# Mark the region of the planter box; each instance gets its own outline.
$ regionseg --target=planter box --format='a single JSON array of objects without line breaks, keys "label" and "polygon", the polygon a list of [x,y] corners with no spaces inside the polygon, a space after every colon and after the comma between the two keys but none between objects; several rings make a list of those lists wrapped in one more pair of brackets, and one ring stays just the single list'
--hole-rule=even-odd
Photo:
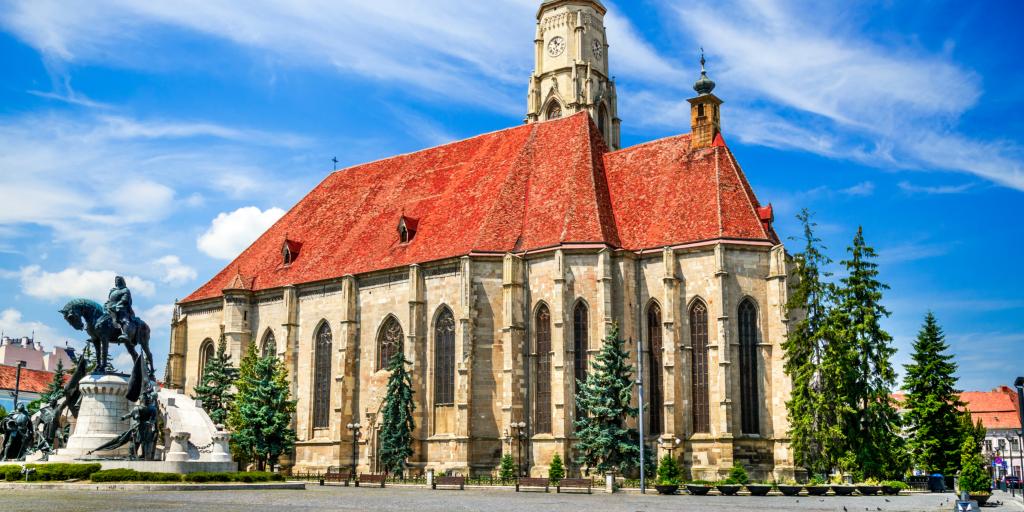
[{"label": "planter box", "polygon": [[679,484],[673,484],[669,485],[654,485],[658,493],[664,495],[671,495],[676,494],[679,488]]},{"label": "planter box", "polygon": [[711,487],[706,485],[702,485],[686,484],[686,490],[691,494],[700,496],[707,495],[711,488]]},{"label": "planter box", "polygon": [[888,486],[882,486],[881,490],[883,494],[891,496],[894,496],[899,494],[900,490],[899,488]]},{"label": "planter box", "polygon": [[772,487],[771,485],[755,484],[747,484],[747,490],[754,496],[765,496],[771,491]]},{"label": "planter box", "polygon": [[853,486],[841,485],[835,485],[830,487],[837,496],[848,496],[852,494],[857,488]]},{"label": "planter box", "polygon": [[879,486],[867,485],[859,485],[855,487],[859,493],[865,496],[871,496],[876,495],[880,492],[881,488]]},{"label": "planter box", "polygon": [[742,487],[741,485],[736,485],[730,484],[728,485],[717,485],[716,487],[722,495],[731,496],[737,494]]},{"label": "planter box", "polygon": [[969,494],[970,499],[976,501],[979,506],[984,506],[991,496],[991,493],[980,493],[976,494]]},{"label": "planter box", "polygon": [[781,493],[786,496],[795,496],[799,494],[803,487],[796,485],[778,485],[778,488]]},{"label": "planter box", "polygon": [[826,495],[830,488],[831,487],[823,485],[816,485],[814,486],[807,486],[806,488],[810,496],[821,496]]}]

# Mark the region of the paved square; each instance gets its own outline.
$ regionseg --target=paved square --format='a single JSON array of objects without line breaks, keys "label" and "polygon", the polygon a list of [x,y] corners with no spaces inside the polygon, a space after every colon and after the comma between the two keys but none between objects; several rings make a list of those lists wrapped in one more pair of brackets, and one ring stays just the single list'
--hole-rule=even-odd
[{"label": "paved square", "polygon": [[[923,494],[895,497],[827,497],[821,498],[686,496],[641,495],[629,493],[581,495],[545,493],[516,493],[505,490],[433,491],[420,487],[391,487],[386,489],[323,487],[310,484],[306,491],[209,491],[144,493],[108,491],[50,491],[28,488],[8,493],[0,501],[5,512],[110,511],[199,511],[251,512],[267,510],[280,511],[353,511],[450,512],[467,511],[506,512],[607,512],[708,511],[762,511],[769,510],[830,511],[867,512],[916,512],[949,511],[953,509],[953,494]],[[1018,505],[1006,505],[992,510],[1018,511],[1024,508]],[[1009,501],[1009,496],[996,495],[995,499]]]}]

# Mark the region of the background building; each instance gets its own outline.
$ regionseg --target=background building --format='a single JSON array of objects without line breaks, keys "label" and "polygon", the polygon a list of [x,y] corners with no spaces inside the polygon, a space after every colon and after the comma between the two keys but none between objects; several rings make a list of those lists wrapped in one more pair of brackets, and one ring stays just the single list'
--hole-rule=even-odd
[{"label": "background building", "polygon": [[[991,391],[985,392],[965,392],[960,395],[975,421],[981,420],[987,431],[983,447],[983,454],[989,463],[994,476],[1000,478],[1009,474],[1021,477],[1021,459],[1022,455],[1020,441],[1021,426],[1018,399],[1016,390],[1007,386],[1001,386]],[[998,458],[1006,461],[1005,468],[1001,465],[991,466]]]},{"label": "background building", "polygon": [[387,378],[386,361],[399,350],[411,361],[417,411],[413,468],[491,474],[503,453],[519,453],[509,427],[525,422],[524,462],[534,475],[545,475],[554,453],[572,462],[575,381],[586,374],[603,338],[617,325],[633,357],[643,349],[647,438],[656,451],[658,437],[683,439],[683,448],[676,452],[693,478],[717,478],[735,463],[743,463],[757,478],[793,476],[785,406],[791,381],[782,373],[789,258],[772,227],[772,207],[760,204],[720,132],[720,100],[712,93],[715,84],[702,72],[691,101],[691,132],[619,150],[619,124],[601,3],[593,0],[546,0],[537,12],[536,69],[531,77],[525,125],[334,172],[229,265],[179,304],[173,321],[167,383],[191,391],[222,334],[235,361],[251,345],[286,362],[298,403],[295,424],[299,439],[292,464],[300,471],[352,464],[348,422],[364,425],[356,462],[362,471],[376,471],[379,416]]},{"label": "background building", "polygon": [[69,347],[61,348],[56,348],[52,351],[48,352],[44,349],[41,343],[29,337],[15,338],[4,336],[0,338],[0,365],[17,365],[19,361],[24,361],[26,369],[55,372],[59,362],[63,363],[63,367],[67,370],[73,369],[75,356],[74,349]]}]

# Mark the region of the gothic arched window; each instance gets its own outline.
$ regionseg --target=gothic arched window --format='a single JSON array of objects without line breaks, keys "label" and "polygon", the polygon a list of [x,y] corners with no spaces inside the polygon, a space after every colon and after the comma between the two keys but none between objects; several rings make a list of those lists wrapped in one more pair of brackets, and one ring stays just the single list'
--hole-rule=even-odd
[{"label": "gothic arched window", "polygon": [[562,108],[558,101],[551,101],[547,109],[546,118],[547,120],[562,118]]},{"label": "gothic arched window", "polygon": [[695,433],[706,433],[710,432],[708,376],[708,312],[705,303],[697,299],[691,307],[689,316],[692,349],[691,376],[692,411],[693,429]]},{"label": "gothic arched window", "polygon": [[377,366],[376,370],[382,370],[387,368],[393,356],[397,353],[401,351],[403,334],[402,329],[397,319],[393,316],[389,316],[382,326],[379,332],[377,342]]},{"label": "gothic arched window", "polygon": [[268,329],[261,343],[261,347],[260,351],[262,357],[274,356],[276,353],[276,342],[275,337],[272,331]]},{"label": "gothic arched window", "polygon": [[656,303],[651,303],[648,308],[647,319],[647,333],[649,357],[649,368],[648,372],[649,378],[650,397],[649,414],[649,433],[658,434],[662,432],[663,424],[662,418],[663,414],[663,380],[662,375],[663,367],[662,344],[662,327],[660,306]]},{"label": "gothic arched window", "polygon": [[740,376],[741,432],[747,434],[759,434],[759,407],[757,345],[758,336],[757,329],[757,313],[756,308],[751,300],[747,299],[740,304],[738,312],[738,320],[740,351]]},{"label": "gothic arched window", "polygon": [[578,381],[585,381],[588,367],[588,311],[586,306],[581,300],[574,309],[573,318],[573,324],[574,372],[574,378]]},{"label": "gothic arched window", "polygon": [[323,321],[315,336],[313,403],[313,428],[325,428],[329,427],[330,393],[332,333],[328,323]]},{"label": "gothic arched window", "polygon": [[552,429],[551,392],[551,318],[547,306],[542,304],[537,310],[535,327],[536,331],[536,352],[537,356],[536,373],[536,408],[534,433],[550,433]]},{"label": "gothic arched window", "polygon": [[434,334],[435,351],[434,364],[434,405],[450,405],[454,403],[455,370],[455,322],[451,310],[446,307],[436,319]]},{"label": "gothic arched window", "polygon": [[608,111],[603,102],[598,111],[598,126],[599,130],[603,136],[608,137],[610,134],[606,132],[606,128],[608,123]]},{"label": "gothic arched window", "polygon": [[209,360],[213,359],[215,354],[214,343],[212,339],[208,338],[201,343],[199,353],[199,381],[201,381],[205,372],[206,366]]}]

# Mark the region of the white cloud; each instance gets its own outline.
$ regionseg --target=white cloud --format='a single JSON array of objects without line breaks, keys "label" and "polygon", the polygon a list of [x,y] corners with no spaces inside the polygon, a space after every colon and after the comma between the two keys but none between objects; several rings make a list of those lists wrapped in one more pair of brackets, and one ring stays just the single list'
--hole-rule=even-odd
[{"label": "white cloud", "polygon": [[878,249],[878,262],[881,264],[891,264],[916,261],[941,256],[947,254],[951,248],[949,243],[904,243]]},{"label": "white cloud", "polygon": [[[65,298],[83,297],[102,302],[107,296],[114,283],[115,272],[108,270],[84,270],[72,267],[58,272],[46,272],[37,265],[21,268],[17,273],[23,292],[33,297],[50,300]],[[136,276],[125,276],[127,284],[134,294],[145,296],[153,296],[156,290],[154,283]]]},{"label": "white cloud", "polygon": [[195,269],[182,263],[179,257],[174,255],[167,255],[155,261],[156,265],[161,268],[162,272],[161,281],[167,283],[174,285],[184,284],[197,278],[197,273]]},{"label": "white cloud", "polygon": [[907,181],[901,181],[898,185],[900,189],[909,194],[923,194],[936,195],[957,194],[966,192],[974,187],[976,183],[967,183],[959,185],[923,186],[914,184]]},{"label": "white cloud", "polygon": [[214,258],[229,260],[234,258],[280,218],[285,213],[282,209],[274,207],[263,211],[254,206],[240,208],[230,213],[220,213],[211,223],[210,227],[197,239],[197,246],[201,251]]},{"label": "white cloud", "polygon": [[140,316],[154,331],[170,324],[174,308],[174,304],[158,304],[142,312]]},{"label": "white cloud", "polygon": [[5,336],[15,337],[32,336],[34,332],[36,340],[43,342],[47,347],[52,347],[60,341],[64,339],[55,329],[44,323],[35,321],[28,321],[24,319],[21,311],[13,308],[8,308],[0,311],[0,330]]},{"label": "white cloud", "polygon": [[859,196],[863,197],[872,195],[874,193],[875,187],[874,183],[870,181],[866,181],[841,190],[841,193],[852,196]]}]

